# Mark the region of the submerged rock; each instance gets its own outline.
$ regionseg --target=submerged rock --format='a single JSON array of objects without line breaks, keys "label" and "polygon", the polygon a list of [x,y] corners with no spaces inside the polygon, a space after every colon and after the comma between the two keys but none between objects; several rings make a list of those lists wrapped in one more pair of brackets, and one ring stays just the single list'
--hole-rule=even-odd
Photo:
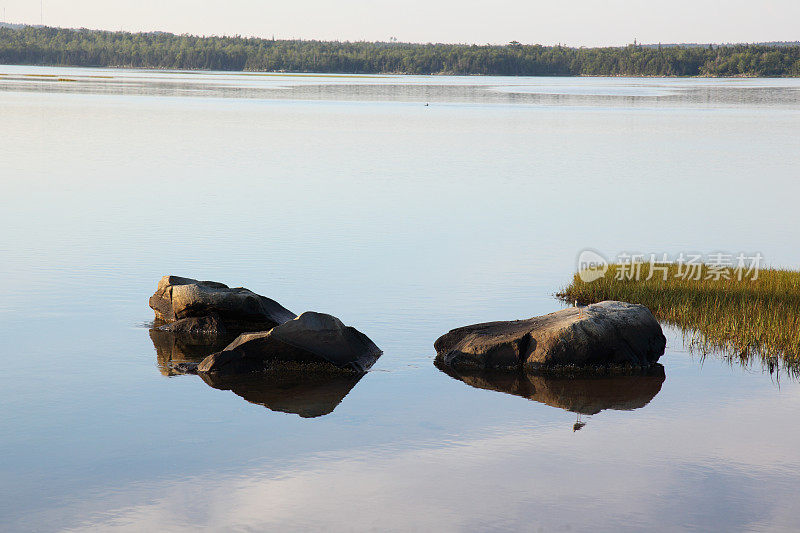
[{"label": "submerged rock", "polygon": [[359,381],[364,374],[350,373],[334,375],[311,372],[307,373],[293,369],[279,369],[263,373],[239,375],[200,373],[201,377],[205,383],[214,388],[222,390],[229,390],[251,403],[263,406],[273,411],[296,414],[304,418],[311,418],[326,415],[332,412]]},{"label": "submerged rock", "polygon": [[454,329],[435,341],[438,363],[455,368],[470,369],[524,369],[530,371],[546,371],[564,367],[581,367],[611,365],[646,367],[656,363],[664,351],[666,341],[659,324],[648,309],[642,305],[613,301],[606,301],[581,308],[568,308],[546,315],[525,320],[484,323]]},{"label": "submerged rock", "polygon": [[381,350],[365,335],[354,328],[346,326],[337,318],[327,314],[306,311],[298,317],[264,332],[242,334],[223,350],[204,359],[197,368],[201,372],[222,372],[233,373],[257,371],[277,361],[314,365],[318,365],[320,370],[347,370],[362,373],[367,371],[382,354]]},{"label": "submerged rock", "polygon": [[632,410],[644,407],[659,393],[665,378],[664,366],[657,363],[648,368],[617,375],[594,375],[560,376],[535,375],[521,371],[477,370],[459,371],[440,364],[436,365],[446,374],[475,388],[497,391],[521,397],[583,415],[593,415],[605,410]]},{"label": "submerged rock", "polygon": [[226,284],[210,281],[202,281],[174,276],[164,276],[159,282],[156,291],[149,301],[150,306],[154,311],[157,322],[167,322],[160,328],[178,334],[196,335],[208,339],[249,331],[263,331],[293,319],[296,315],[273,300],[257,294],[245,288],[229,288]]}]

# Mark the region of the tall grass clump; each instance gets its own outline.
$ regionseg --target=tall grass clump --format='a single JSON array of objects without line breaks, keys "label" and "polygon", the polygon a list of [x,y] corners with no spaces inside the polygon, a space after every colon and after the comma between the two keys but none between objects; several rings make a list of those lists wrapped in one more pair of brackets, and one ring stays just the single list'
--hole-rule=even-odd
[{"label": "tall grass clump", "polygon": [[686,276],[685,266],[674,263],[657,264],[643,263],[634,265],[618,263],[610,265],[606,274],[593,281],[584,281],[580,273],[576,273],[571,284],[557,295],[565,300],[586,304],[607,300],[616,300],[645,305],[660,320],[680,327],[690,338],[691,347],[705,351],[719,350],[730,359],[735,359],[748,364],[758,358],[772,370],[782,366],[791,374],[798,376],[800,372],[800,272],[791,270],[761,269],[756,273],[743,276],[731,270],[722,276],[710,265],[699,265],[690,277]]}]

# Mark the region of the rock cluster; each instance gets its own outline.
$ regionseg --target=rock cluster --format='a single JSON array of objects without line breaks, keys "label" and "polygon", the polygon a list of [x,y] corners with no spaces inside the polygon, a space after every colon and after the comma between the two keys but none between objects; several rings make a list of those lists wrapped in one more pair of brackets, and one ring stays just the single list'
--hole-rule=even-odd
[{"label": "rock cluster", "polygon": [[[354,328],[346,326],[334,316],[315,312],[307,312],[297,316],[275,301],[243,288],[231,288],[221,283],[166,275],[160,280],[156,291],[149,302],[157,317],[151,335],[159,353],[159,359],[170,360],[168,374],[196,371],[203,373],[243,373],[266,369],[277,362],[298,365],[305,369],[327,372],[337,371],[366,372],[383,352],[365,335]],[[191,361],[191,354],[203,354],[203,361]]]}]

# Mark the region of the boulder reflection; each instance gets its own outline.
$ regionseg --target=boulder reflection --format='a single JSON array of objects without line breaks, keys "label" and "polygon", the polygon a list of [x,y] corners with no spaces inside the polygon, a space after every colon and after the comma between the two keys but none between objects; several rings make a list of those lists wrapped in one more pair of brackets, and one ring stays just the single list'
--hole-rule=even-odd
[{"label": "boulder reflection", "polygon": [[582,415],[593,415],[605,410],[632,410],[644,407],[658,394],[665,379],[664,366],[657,364],[651,368],[634,375],[555,377],[529,374],[521,372],[492,372],[486,371],[460,372],[448,367],[437,365],[444,373],[473,387],[515,395]]},{"label": "boulder reflection", "polygon": [[200,377],[211,387],[222,390],[229,390],[251,403],[261,405],[273,411],[296,414],[304,418],[311,418],[330,414],[341,402],[364,375],[355,373],[342,375],[302,374],[295,372],[279,372],[277,373],[257,373],[234,376],[201,373]]},{"label": "boulder reflection", "polygon": [[[263,406],[273,411],[295,414],[306,419],[331,414],[364,375],[352,372],[333,373],[307,372],[284,368],[267,372],[236,375],[199,374],[203,381],[214,389],[229,390],[251,403]],[[210,354],[220,350],[229,343],[226,339],[217,344],[197,344],[184,336],[152,328],[149,332],[156,351],[158,369],[164,376],[172,376],[196,373],[196,365]]]},{"label": "boulder reflection", "polygon": [[231,340],[222,338],[218,342],[207,344],[200,342],[194,342],[191,338],[153,328],[149,330],[150,337],[156,350],[158,369],[164,376],[173,376],[187,373],[186,368],[192,368],[210,354],[222,350]]}]

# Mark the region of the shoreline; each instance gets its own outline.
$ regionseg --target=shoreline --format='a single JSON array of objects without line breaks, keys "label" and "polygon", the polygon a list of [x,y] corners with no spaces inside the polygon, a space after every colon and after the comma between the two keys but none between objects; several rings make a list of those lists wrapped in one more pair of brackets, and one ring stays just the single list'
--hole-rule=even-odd
[{"label": "shoreline", "polygon": [[[580,78],[599,79],[603,78],[620,79],[720,79],[728,80],[739,79],[800,79],[800,75],[768,76],[748,75],[744,74],[727,76],[717,75],[643,75],[632,74],[606,75],[574,74],[562,75],[555,74],[537,75],[522,74],[516,75],[511,74],[449,73],[444,72],[423,74],[406,72],[384,71],[374,72],[295,71],[281,70],[231,70],[154,67],[146,66],[58,64],[52,63],[0,63],[0,68],[7,66],[20,67],[29,67],[120,70],[133,71],[137,70],[159,72],[210,73],[311,77],[385,77],[389,76],[428,77],[470,77],[483,78],[496,77],[519,78]],[[0,76],[7,75],[0,72]]]}]

